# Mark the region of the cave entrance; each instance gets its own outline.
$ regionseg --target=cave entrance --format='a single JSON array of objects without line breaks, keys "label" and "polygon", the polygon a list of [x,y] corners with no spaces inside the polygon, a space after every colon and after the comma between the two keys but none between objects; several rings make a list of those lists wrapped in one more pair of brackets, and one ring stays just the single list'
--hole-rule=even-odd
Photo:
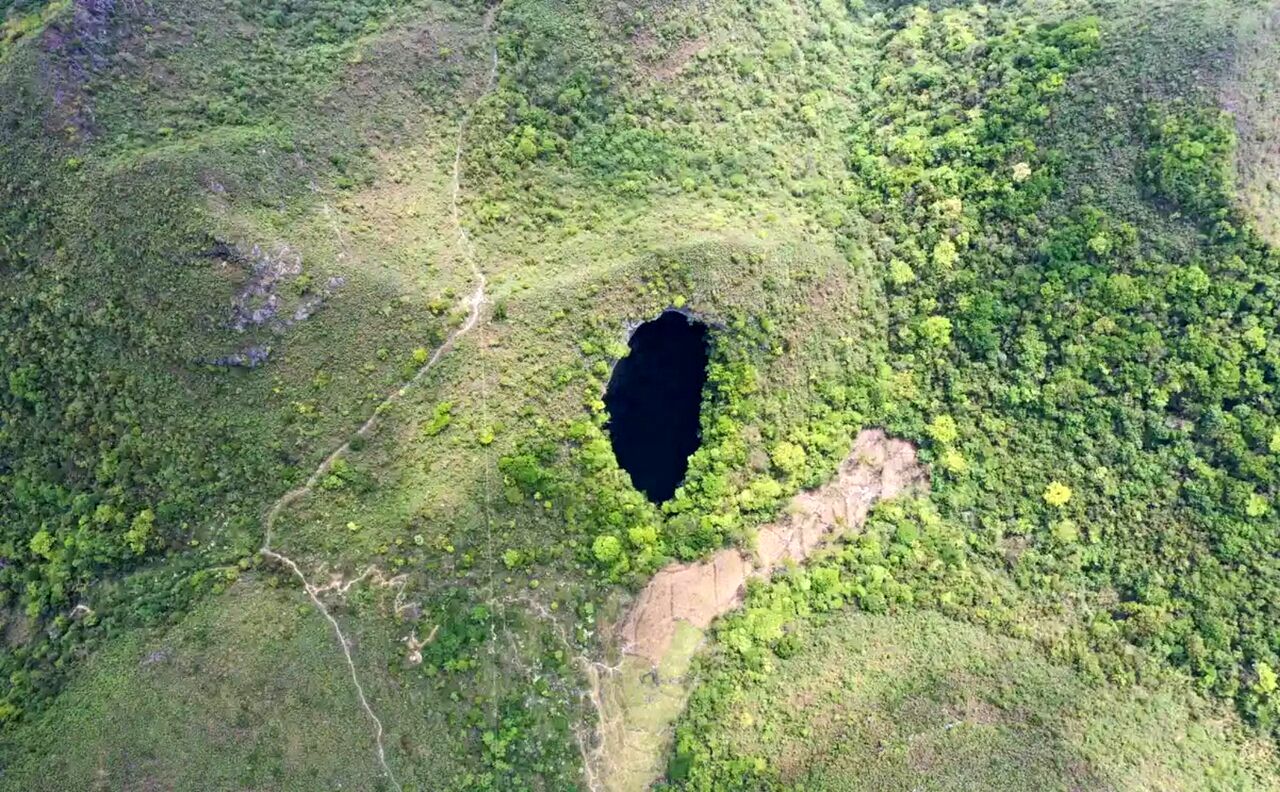
[{"label": "cave entrance", "polygon": [[630,474],[634,486],[656,504],[670,499],[686,474],[689,457],[700,444],[699,417],[708,360],[707,326],[679,312],[667,310],[657,318],[641,325],[631,337],[629,354],[618,362],[607,387],[605,401],[610,417],[607,427],[618,464]]}]

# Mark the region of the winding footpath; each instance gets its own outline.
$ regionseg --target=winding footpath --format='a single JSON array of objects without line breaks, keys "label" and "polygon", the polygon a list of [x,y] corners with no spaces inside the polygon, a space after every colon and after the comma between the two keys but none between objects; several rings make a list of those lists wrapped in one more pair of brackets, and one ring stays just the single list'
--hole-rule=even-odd
[{"label": "winding footpath", "polygon": [[[468,310],[466,321],[451,333],[409,380],[382,400],[363,424],[346,440],[322,460],[303,484],[285,493],[270,506],[264,517],[264,539],[259,551],[262,556],[288,568],[301,583],[313,605],[329,623],[338,641],[361,707],[373,727],[379,765],[392,786],[399,792],[403,789],[387,762],[384,741],[384,727],[369,702],[352,656],[350,642],[339,623],[319,595],[333,588],[332,584],[318,586],[311,583],[296,561],[272,548],[275,523],[283,511],[305,496],[310,494],[331,469],[334,463],[348,453],[354,440],[366,437],[376,428],[380,416],[391,406],[400,400],[425,377],[457,342],[480,324],[486,299],[487,278],[478,263],[473,242],[461,220],[460,199],[462,162],[467,134],[480,101],[492,91],[496,82],[498,63],[497,47],[495,41],[490,44],[490,61],[488,74],[482,89],[460,124],[457,132],[452,171],[450,196],[452,221],[461,255],[468,261],[476,287],[465,300]],[[485,14],[483,28],[491,39],[497,14],[501,7],[500,3],[491,7]],[[486,487],[485,521],[492,551],[492,540]],[[367,569],[359,578],[367,576],[371,570]],[[481,378],[487,383],[487,374]]]}]

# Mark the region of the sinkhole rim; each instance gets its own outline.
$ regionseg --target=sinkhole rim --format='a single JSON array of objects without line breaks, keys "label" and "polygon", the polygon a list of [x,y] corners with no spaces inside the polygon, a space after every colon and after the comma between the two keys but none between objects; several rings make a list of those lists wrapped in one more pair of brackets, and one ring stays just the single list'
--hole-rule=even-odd
[{"label": "sinkhole rim", "polygon": [[628,474],[635,489],[657,506],[670,500],[683,483],[688,471],[688,458],[701,447],[701,414],[714,326],[690,310],[672,307],[664,310],[655,317],[637,324],[628,333],[628,354],[616,361],[605,388],[604,399],[609,417],[604,427],[619,468]]}]

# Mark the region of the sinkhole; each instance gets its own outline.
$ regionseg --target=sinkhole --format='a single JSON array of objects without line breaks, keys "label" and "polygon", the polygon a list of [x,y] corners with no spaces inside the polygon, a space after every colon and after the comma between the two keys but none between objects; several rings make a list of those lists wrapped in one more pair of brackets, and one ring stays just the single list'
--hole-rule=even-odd
[{"label": "sinkhole", "polygon": [[686,474],[688,458],[699,446],[699,415],[708,359],[707,326],[679,312],[670,310],[638,327],[629,341],[630,353],[617,363],[604,395],[609,417],[607,428],[618,464],[630,474],[634,486],[656,504],[670,499]]}]

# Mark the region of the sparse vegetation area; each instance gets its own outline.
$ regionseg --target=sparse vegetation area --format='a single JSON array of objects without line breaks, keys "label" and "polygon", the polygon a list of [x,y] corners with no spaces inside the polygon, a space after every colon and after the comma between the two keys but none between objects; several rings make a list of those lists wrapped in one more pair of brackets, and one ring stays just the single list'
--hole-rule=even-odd
[{"label": "sparse vegetation area", "polygon": [[[692,788],[900,788],[1273,788],[1280,719],[1277,268],[1256,137],[1265,134],[1267,9],[1249,0],[1076,0],[996,4],[740,0],[599,4],[577,0],[141,3],[0,1],[0,674],[0,787],[617,789],[596,753],[599,685],[628,596],[662,566],[743,545],[797,493],[827,481],[860,429],[876,426],[918,444],[932,492],[879,506],[866,526],[827,554],[752,589],[694,665],[664,784]],[[670,307],[690,311],[712,329],[699,446],[673,499],[650,504],[613,458],[603,393],[632,327]],[[1234,91],[1258,103],[1246,117],[1220,96]]]},{"label": "sparse vegetation area", "polygon": [[[699,742],[716,746],[714,757],[678,753],[672,774],[685,787],[707,789],[925,789],[929,790],[1106,789],[1272,789],[1276,782],[1269,754],[1233,728],[1204,721],[1205,702],[1168,679],[1157,689],[1110,686],[1053,663],[1034,647],[923,611],[900,611],[892,616],[845,610],[814,616],[776,642],[764,668],[733,685],[726,667],[719,667],[693,705],[684,734],[691,735],[695,723],[706,731]],[[715,710],[703,710],[712,688],[719,693]],[[746,626],[733,621],[732,634]]]}]

